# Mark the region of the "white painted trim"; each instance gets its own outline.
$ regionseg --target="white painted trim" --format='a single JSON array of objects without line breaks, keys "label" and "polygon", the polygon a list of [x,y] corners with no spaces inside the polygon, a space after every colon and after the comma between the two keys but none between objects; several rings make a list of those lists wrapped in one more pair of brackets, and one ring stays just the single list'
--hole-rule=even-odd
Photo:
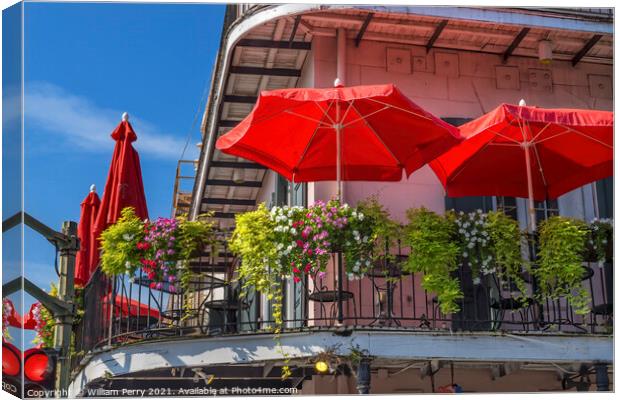
[{"label": "white painted trim", "polygon": [[[399,13],[429,16],[461,20],[465,20],[512,25],[587,32],[609,34],[613,34],[613,23],[580,19],[576,16],[544,15],[529,13],[525,10],[519,10],[515,9],[503,10],[499,8],[490,9],[461,7],[431,7],[409,6],[356,6],[354,8],[389,13]],[[340,6],[337,8],[353,8],[353,7]]]},{"label": "white painted trim", "polygon": [[[545,362],[564,363],[598,362],[613,363],[613,341],[611,336],[532,334],[513,335],[496,333],[467,333],[355,330],[347,338],[328,331],[320,331],[282,334],[282,350],[293,359],[310,357],[327,350],[332,350],[341,355],[347,355],[352,347],[367,350],[369,355],[376,358],[400,360],[417,360],[440,359],[459,361]],[[272,334],[255,334],[202,338],[179,338],[175,340],[155,341],[125,346],[95,355],[73,380],[69,389],[69,397],[75,397],[90,382],[107,374],[119,375],[157,368],[230,364],[255,363],[282,359],[282,353],[275,345]]]}]

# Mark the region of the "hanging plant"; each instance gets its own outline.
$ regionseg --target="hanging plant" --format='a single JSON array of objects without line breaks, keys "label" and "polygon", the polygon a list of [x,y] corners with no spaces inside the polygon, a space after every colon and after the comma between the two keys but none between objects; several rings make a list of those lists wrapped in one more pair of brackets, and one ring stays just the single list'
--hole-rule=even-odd
[{"label": "hanging plant", "polygon": [[540,283],[540,296],[552,299],[567,298],[577,314],[585,314],[589,312],[590,297],[581,284],[583,275],[583,257],[588,230],[586,223],[577,219],[555,216],[542,222],[538,227],[539,241],[538,266],[532,271]]},{"label": "hanging plant", "polygon": [[145,235],[144,222],[137,217],[132,207],[126,207],[121,212],[121,216],[117,221],[101,233],[101,247],[102,251],[101,260],[101,269],[107,275],[111,276],[126,273],[132,276],[137,269],[143,256],[143,250],[136,245],[141,242]]},{"label": "hanging plant", "polygon": [[[39,344],[44,348],[54,348],[54,330],[56,325],[56,321],[52,313],[40,303],[36,303],[32,311],[34,319],[36,323],[35,327],[36,335],[32,342],[34,344]],[[53,282],[51,285],[49,295],[53,297],[58,297],[58,288]]]},{"label": "hanging plant", "polygon": [[407,245],[411,247],[410,255],[404,269],[409,272],[423,272],[422,285],[425,290],[436,293],[441,312],[447,314],[460,311],[456,301],[463,297],[458,280],[450,274],[457,269],[457,256],[459,252],[459,246],[453,241],[456,224],[447,217],[439,215],[423,207],[418,209],[411,209],[407,211],[408,224],[406,228],[405,240]]},{"label": "hanging plant", "polygon": [[601,268],[605,262],[610,262],[613,255],[613,219],[600,219],[594,218],[589,225],[588,249],[589,259],[598,263]]},{"label": "hanging plant", "polygon": [[8,341],[13,340],[9,332],[9,328],[10,324],[9,319],[15,312],[13,303],[7,298],[3,298],[2,309],[2,333],[3,339]]},{"label": "hanging plant", "polygon": [[530,269],[528,263],[523,257],[521,250],[521,246],[524,241],[524,236],[520,229],[517,221],[500,211],[488,212],[484,229],[489,233],[490,241],[490,248],[497,274],[501,282],[509,282],[514,284],[519,292],[510,294],[514,297],[525,301],[527,295],[526,284],[522,274]]},{"label": "hanging plant", "polygon": [[192,258],[196,257],[201,249],[215,242],[215,234],[212,222],[208,221],[211,214],[201,214],[196,221],[188,221],[184,215],[174,218],[159,218],[152,222],[140,220],[135,214],[133,208],[128,207],[122,210],[120,219],[102,233],[102,271],[108,275],[128,274],[133,277],[138,268],[142,268],[150,281],[151,288],[161,290],[166,284],[166,290],[172,293],[176,292],[185,275],[190,274],[187,263]]},{"label": "hanging plant", "polygon": [[467,213],[461,212],[450,212],[446,213],[448,219],[453,220],[456,225],[456,241],[459,247],[459,258],[464,262],[468,263],[471,269],[473,280],[475,284],[480,284],[480,275],[489,275],[495,273],[496,269],[493,262],[493,258],[490,235],[486,228],[487,220],[487,215],[480,210],[474,212]]},{"label": "hanging plant", "polygon": [[[375,195],[357,203],[358,212],[361,212],[367,219],[371,227],[372,231],[370,240],[373,246],[372,251],[372,261],[374,265],[385,262],[389,264],[395,262],[395,255],[390,250],[398,246],[398,242],[402,234],[402,226],[390,218],[389,212],[379,202]],[[389,269],[385,269],[385,274],[389,273]]]}]

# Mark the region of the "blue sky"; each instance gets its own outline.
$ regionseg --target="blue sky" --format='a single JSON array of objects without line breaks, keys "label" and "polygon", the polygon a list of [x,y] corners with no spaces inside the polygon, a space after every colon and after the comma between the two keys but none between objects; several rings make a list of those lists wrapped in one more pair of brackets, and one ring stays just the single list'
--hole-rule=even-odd
[{"label": "blue sky", "polygon": [[[140,154],[147,202],[151,218],[170,215],[175,169],[189,133],[191,137],[185,159],[196,159],[198,154],[195,144],[200,140],[199,127],[212,69],[218,49],[224,10],[223,5],[142,4],[65,4],[25,3],[25,128],[25,211],[57,230],[65,219],[78,221],[81,203],[92,183],[96,184],[100,197],[104,187],[114,143],[109,135],[119,122],[123,111],[127,111],[138,136],[135,146]],[[26,277],[48,290],[49,283],[57,280],[54,270],[54,251],[50,244],[28,229],[25,238],[25,257]],[[30,307],[26,299],[25,310]]]}]

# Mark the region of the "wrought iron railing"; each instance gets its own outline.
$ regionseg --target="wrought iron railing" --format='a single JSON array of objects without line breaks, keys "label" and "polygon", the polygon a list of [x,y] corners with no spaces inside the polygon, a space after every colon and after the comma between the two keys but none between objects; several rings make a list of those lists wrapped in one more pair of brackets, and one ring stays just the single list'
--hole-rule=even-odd
[{"label": "wrought iron railing", "polygon": [[[456,274],[461,283],[464,296],[458,303],[460,311],[450,315],[441,314],[436,296],[421,288],[422,274],[404,274],[400,266],[406,259],[406,255],[398,254],[392,263],[378,265],[363,279],[353,280],[343,279],[342,288],[337,284],[335,263],[331,263],[322,279],[307,279],[299,282],[283,281],[283,332],[337,327],[437,331],[445,330],[456,331],[558,332],[592,334],[607,334],[611,332],[613,311],[613,264],[584,264],[583,286],[590,294],[592,301],[591,311],[583,316],[575,313],[567,299],[535,301],[535,281],[525,274],[529,299],[524,302],[513,299],[515,287],[509,282],[500,282],[497,276],[489,275],[474,285],[468,265],[460,266]],[[190,290],[171,293],[165,284],[159,290],[150,287],[150,282],[140,273],[131,278],[126,276],[106,277],[99,270],[84,290],[84,316],[75,329],[75,348],[74,367],[78,367],[81,357],[94,350],[152,339],[163,339],[176,336],[208,336],[270,332],[274,325],[269,300],[255,293],[240,296],[240,283],[234,279],[235,260],[224,244],[216,251],[207,252],[190,264],[196,276],[189,286]],[[342,324],[338,321],[342,308]]]}]

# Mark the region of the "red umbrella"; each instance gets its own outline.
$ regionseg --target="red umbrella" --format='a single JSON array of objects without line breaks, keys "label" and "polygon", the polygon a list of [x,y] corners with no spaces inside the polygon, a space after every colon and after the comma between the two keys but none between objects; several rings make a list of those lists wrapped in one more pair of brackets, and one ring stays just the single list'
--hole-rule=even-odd
[{"label": "red umbrella", "polygon": [[448,195],[453,197],[481,195],[508,196],[529,198],[530,228],[535,228],[534,200],[552,199],[586,184],[613,175],[613,112],[569,109],[545,109],[526,106],[523,100],[519,106],[503,104],[489,113],[458,128],[467,139],[438,158],[430,164],[446,189]]},{"label": "red umbrella", "polygon": [[126,207],[133,207],[137,216],[143,219],[148,219],[148,214],[138,152],[131,146],[137,137],[125,113],[122,121],[110,135],[116,142],[102,200],[92,231],[90,246],[90,261],[91,271],[96,269],[99,259],[99,237],[102,231],[115,222],[120,216],[120,211]]},{"label": "red umbrella", "polygon": [[[130,299],[117,295],[115,299],[114,315],[118,317],[120,315],[123,317],[131,316],[132,317],[147,317],[159,319],[160,318],[160,314],[158,310],[150,307],[134,299]],[[104,315],[108,315],[108,310],[110,299],[110,293],[104,297],[103,305]]]},{"label": "red umbrella", "polygon": [[14,305],[10,299],[4,297],[3,302],[3,312],[5,312],[5,308],[8,314],[7,319],[8,324],[13,327],[18,328],[22,328],[22,318],[19,312],[15,309]]},{"label": "red umbrella", "polygon": [[80,218],[78,226],[78,237],[80,241],[80,249],[76,255],[75,282],[76,286],[84,286],[88,281],[92,272],[90,263],[91,237],[91,233],[100,204],[100,200],[95,190],[95,185],[91,185],[90,192],[81,204],[81,209]]},{"label": "red umbrella", "polygon": [[405,96],[393,84],[383,85],[315,89],[299,88],[262,92],[253,111],[233,129],[218,139],[216,147],[225,153],[249,159],[276,171],[291,181],[299,182],[331,180],[400,181],[404,168],[408,175],[461,141],[457,129],[422,109]]},{"label": "red umbrella", "polygon": [[32,303],[29,311],[23,319],[23,329],[32,330],[36,329],[37,323],[38,322],[34,316],[34,312],[36,307],[41,307],[41,304],[38,302]]}]

